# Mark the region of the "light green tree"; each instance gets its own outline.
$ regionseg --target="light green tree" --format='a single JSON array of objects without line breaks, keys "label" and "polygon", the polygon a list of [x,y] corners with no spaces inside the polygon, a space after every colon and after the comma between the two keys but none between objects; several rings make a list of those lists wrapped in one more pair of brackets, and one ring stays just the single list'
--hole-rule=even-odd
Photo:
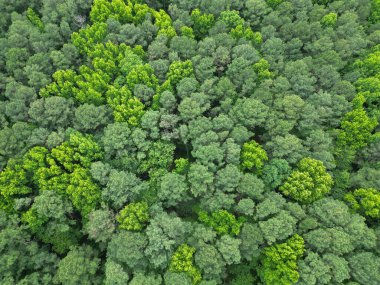
[{"label": "light green tree", "polygon": [[328,174],[325,167],[322,162],[311,158],[304,158],[297,164],[297,169],[292,172],[285,182],[279,189],[284,195],[289,196],[295,200],[301,203],[310,203],[319,199],[329,193],[331,188],[333,184],[333,180],[330,174]]}]

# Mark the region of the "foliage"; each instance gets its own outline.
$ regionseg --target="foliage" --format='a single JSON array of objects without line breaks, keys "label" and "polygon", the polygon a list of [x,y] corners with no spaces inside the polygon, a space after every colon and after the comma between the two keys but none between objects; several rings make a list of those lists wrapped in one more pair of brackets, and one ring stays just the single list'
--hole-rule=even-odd
[{"label": "foliage", "polygon": [[337,14],[335,13],[330,13],[326,15],[321,19],[321,24],[327,27],[329,26],[334,27],[337,21]]},{"label": "foliage", "polygon": [[97,242],[107,242],[111,237],[115,229],[114,218],[112,211],[108,209],[99,209],[93,211],[89,214],[87,223],[84,227],[85,232],[87,233],[89,238]]},{"label": "foliage", "polygon": [[77,247],[72,248],[68,254],[59,262],[57,272],[55,278],[57,282],[67,284],[76,284],[79,282],[83,284],[100,284],[100,280],[96,277],[96,273],[99,267],[100,259],[96,257],[94,259],[94,251],[90,247],[86,246],[87,247]]},{"label": "foliage", "polygon": [[90,135],[85,136],[78,132],[71,132],[67,141],[49,151],[45,148],[41,147],[32,148],[29,152],[24,155],[22,160],[18,162],[15,161],[7,166],[6,170],[0,174],[0,180],[2,188],[2,206],[4,210],[12,211],[12,205],[15,199],[21,195],[32,194],[32,189],[27,186],[28,182],[27,177],[40,192],[53,190],[60,194],[65,194],[71,201],[74,207],[81,212],[84,217],[93,209],[98,202],[100,197],[100,189],[92,180],[88,169],[93,161],[98,159],[103,156],[99,145],[93,141]]},{"label": "foliage", "polygon": [[297,166],[297,170],[294,170],[287,179],[285,183],[279,188],[284,194],[291,197],[297,201],[304,203],[310,203],[319,199],[328,194],[333,184],[333,180],[326,170],[322,162],[311,158],[305,158],[300,160]]},{"label": "foliage", "polygon": [[200,221],[213,228],[217,233],[221,234],[238,235],[241,227],[243,223],[244,219],[240,217],[238,219],[232,214],[225,210],[221,210],[214,212],[209,216],[206,212],[202,211],[198,213]]},{"label": "foliage", "polygon": [[42,32],[43,32],[45,28],[43,23],[39,17],[32,8],[29,7],[26,13],[27,15],[27,17],[31,23],[35,26]]},{"label": "foliage", "polygon": [[371,11],[370,21],[374,23],[379,23],[380,19],[380,2],[377,0],[372,0],[371,3],[372,4]]},{"label": "foliage", "polygon": [[70,247],[78,243],[79,234],[76,228],[76,222],[67,218],[68,215],[72,214],[73,210],[71,203],[57,194],[53,191],[44,191],[37,197],[36,197],[32,206],[28,211],[24,213],[21,219],[23,223],[27,224],[31,231],[34,234],[45,243],[53,244],[53,250],[59,253],[63,253],[69,250]]},{"label": "foliage", "polygon": [[378,190],[371,188],[367,189],[357,189],[350,193],[345,196],[345,199],[350,205],[353,209],[361,213],[365,216],[376,219],[380,219],[380,211],[379,204],[380,194]]},{"label": "foliage", "polygon": [[193,28],[197,37],[201,38],[205,36],[213,25],[214,23],[214,15],[210,14],[202,14],[200,10],[198,9],[194,9],[191,13],[191,18],[193,22]]},{"label": "foliage", "polygon": [[78,0],[0,1],[0,284],[50,284],[213,285],[274,284],[325,285],[330,284],[380,285],[379,265],[380,117],[380,2],[376,0],[233,0],[159,0]]},{"label": "foliage", "polygon": [[175,252],[172,257],[170,262],[169,269],[170,270],[176,272],[184,272],[192,278],[194,284],[198,284],[201,279],[201,275],[199,271],[194,267],[193,260],[193,255],[195,252],[195,248],[190,247],[186,244],[182,244]]},{"label": "foliage", "polygon": [[120,229],[124,229],[132,231],[138,231],[142,230],[144,225],[149,219],[148,206],[146,202],[139,202],[135,203],[132,203],[125,206],[120,212],[116,219],[119,223],[119,227]]},{"label": "foliage", "polygon": [[188,60],[183,62],[181,61],[173,61],[171,65],[169,66],[169,70],[167,76],[168,79],[171,85],[174,86],[178,83],[184,78],[193,76],[193,66],[192,61]]},{"label": "foliage", "polygon": [[284,243],[278,244],[264,249],[264,257],[262,262],[262,266],[259,271],[263,282],[266,284],[293,284],[297,282],[299,278],[299,275],[297,271],[297,260],[301,258],[304,253],[304,242],[302,238],[298,235],[294,235]]},{"label": "foliage", "polygon": [[250,141],[250,142],[244,144],[242,150],[241,156],[242,164],[243,169],[251,170],[255,170],[257,172],[261,172],[262,167],[263,167],[266,160],[269,160],[265,151],[258,143],[254,141]]}]

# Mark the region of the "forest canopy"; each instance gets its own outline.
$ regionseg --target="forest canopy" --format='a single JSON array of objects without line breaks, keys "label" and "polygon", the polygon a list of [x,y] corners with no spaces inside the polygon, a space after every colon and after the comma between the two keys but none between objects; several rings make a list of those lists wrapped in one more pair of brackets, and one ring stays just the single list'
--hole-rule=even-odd
[{"label": "forest canopy", "polygon": [[374,0],[88,0],[0,0],[0,284],[129,285],[380,285],[380,0]]}]

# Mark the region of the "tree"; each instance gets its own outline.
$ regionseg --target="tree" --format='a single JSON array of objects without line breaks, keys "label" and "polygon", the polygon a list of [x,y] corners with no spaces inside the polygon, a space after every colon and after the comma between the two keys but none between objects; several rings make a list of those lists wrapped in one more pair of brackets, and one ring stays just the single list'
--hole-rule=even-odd
[{"label": "tree", "polygon": [[303,256],[304,252],[304,242],[302,238],[298,235],[294,235],[284,243],[265,248],[262,261],[262,265],[259,270],[260,277],[265,284],[293,284],[297,282],[299,278],[299,275],[297,271],[297,260]]},{"label": "tree", "polygon": [[[268,62],[264,59],[260,59],[257,63],[254,64],[254,69],[255,71],[258,75],[258,79],[261,81],[267,79],[269,79],[273,77],[273,73],[269,71],[270,66]],[[262,42],[262,39],[261,40]]]},{"label": "tree", "polygon": [[215,172],[218,168],[222,166],[223,163],[224,153],[223,149],[220,147],[220,143],[218,143],[218,137],[214,132],[210,131],[211,132],[201,135],[198,139],[194,140],[193,150],[191,153],[197,160],[201,164],[206,166],[211,170],[209,171]]},{"label": "tree", "polygon": [[280,212],[284,207],[286,203],[286,199],[281,195],[279,193],[273,192],[268,192],[270,193],[265,193],[261,198],[259,203],[256,208],[256,214],[257,218],[261,220],[269,217],[274,217],[274,215],[280,213]]},{"label": "tree", "polygon": [[241,259],[239,245],[240,247],[241,241],[242,240],[233,238],[228,235],[222,235],[218,241],[217,240],[216,246],[218,250],[221,254],[223,258],[227,265],[236,264],[240,263]]},{"label": "tree", "polygon": [[102,279],[97,276],[97,271],[99,267],[100,261],[96,254],[92,248],[88,246],[81,247],[73,247],[63,259],[58,263],[58,267],[57,272],[55,276],[55,280],[57,283],[72,284],[78,284],[78,282],[85,284],[101,284]]},{"label": "tree", "polygon": [[8,101],[4,101],[4,113],[10,121],[16,123],[19,121],[26,121],[28,114],[28,107],[30,107],[30,104],[35,102],[36,98],[36,93],[34,89],[17,82],[12,81],[6,84],[4,94]]},{"label": "tree", "polygon": [[224,271],[224,267],[225,265],[222,258],[221,254],[218,252],[216,248],[211,245],[205,244],[196,251],[195,256],[195,265],[201,270],[203,279],[206,280],[220,280],[222,272]]},{"label": "tree", "polygon": [[40,195],[35,198],[34,202],[27,212],[22,215],[22,222],[25,223],[36,236],[45,243],[52,244],[54,251],[61,254],[67,252],[71,246],[76,245],[78,242],[80,235],[77,228],[77,221],[68,219],[68,216],[73,214],[73,207],[69,201],[54,191],[43,191]]},{"label": "tree", "polygon": [[119,264],[112,261],[107,261],[105,265],[105,277],[104,284],[109,285],[114,284],[123,285],[121,284],[126,284],[129,280],[129,274],[124,271],[122,266]]},{"label": "tree", "polygon": [[[349,209],[346,204],[341,201],[330,198],[324,198],[317,201],[310,205],[309,209],[309,215],[310,215],[318,219],[321,224],[327,227],[342,227],[348,224],[350,220],[350,214]],[[339,217],[333,214],[339,212],[340,212]],[[325,211],[325,214],[321,213]]]},{"label": "tree", "polygon": [[195,75],[198,81],[203,82],[212,79],[216,71],[216,68],[214,64],[214,60],[212,57],[208,57],[202,58],[199,55],[192,58],[193,61],[195,65]]},{"label": "tree", "polygon": [[89,213],[98,205],[101,196],[101,192],[98,186],[92,181],[91,176],[88,170],[83,168],[77,168],[70,175],[70,181],[68,186],[66,192],[69,196],[72,202],[74,207],[81,212],[82,216],[86,218]]},{"label": "tree", "polygon": [[198,216],[199,216],[199,220],[207,225],[212,227],[217,233],[222,235],[224,234],[228,234],[232,236],[239,234],[241,226],[242,226],[245,218],[240,217],[236,219],[234,215],[225,210],[221,210],[213,212],[210,217],[205,211],[199,211]]},{"label": "tree", "polygon": [[93,163],[92,163],[90,168],[90,172],[93,179],[101,185],[104,186],[106,185],[109,179],[109,175],[111,171],[111,167],[109,164],[101,162],[102,161],[97,161]]},{"label": "tree", "polygon": [[173,154],[176,146],[172,143],[164,140],[160,140],[155,142],[151,145],[147,154],[147,159],[142,162],[141,167],[141,171],[144,172],[154,173],[155,171],[162,170],[168,170],[173,162]]},{"label": "tree", "polygon": [[240,253],[243,261],[244,260],[251,261],[255,261],[257,258],[261,250],[259,247],[264,244],[264,239],[260,229],[257,224],[254,224],[247,222],[243,225],[240,235],[241,242],[240,249]]},{"label": "tree", "polygon": [[0,211],[0,236],[1,240],[0,255],[0,281],[5,284],[11,284],[17,282],[38,282],[42,284],[47,284],[51,283],[54,275],[59,258],[55,253],[49,252],[48,247],[42,245],[35,241],[25,227],[20,225],[20,219],[14,215],[7,215],[4,211]]},{"label": "tree", "polygon": [[268,243],[268,244],[272,244],[290,236],[294,234],[296,226],[297,220],[291,215],[287,211],[281,210],[278,214],[266,220],[259,222],[259,226],[261,230],[263,236]]},{"label": "tree", "polygon": [[195,54],[196,47],[197,43],[198,42],[189,37],[185,36],[176,36],[171,39],[170,44],[170,49],[176,52],[177,52],[181,59],[188,59],[192,58]]},{"label": "tree", "polygon": [[293,171],[290,175],[286,181],[279,189],[287,196],[289,196],[298,201],[302,203],[310,203],[319,199],[328,194],[333,184],[333,181],[330,175],[326,172],[326,168],[324,167],[323,163],[317,160],[309,158],[305,158],[300,160],[297,166],[297,170]]},{"label": "tree", "polygon": [[23,122],[17,122],[10,127],[6,127],[0,131],[0,152],[1,150],[0,162],[1,170],[5,166],[7,161],[11,158],[15,156],[19,156],[26,152],[27,148],[29,145],[28,140],[31,135],[35,127],[31,124]]},{"label": "tree", "polygon": [[240,200],[235,208],[236,212],[237,212],[242,215],[251,216],[251,217],[254,216],[255,207],[255,203],[249,198],[244,198]]},{"label": "tree", "polygon": [[284,74],[288,79],[292,86],[293,91],[297,94],[300,94],[302,98],[306,96],[310,93],[314,92],[314,85],[316,81],[315,77],[310,73],[310,69],[307,64],[305,60],[299,60],[290,63],[286,65]]},{"label": "tree", "polygon": [[376,219],[380,219],[380,207],[379,209],[380,201],[380,195],[379,191],[373,188],[366,189],[360,188],[362,189],[357,189],[350,193],[345,196],[345,200],[349,203],[352,208],[365,216]]},{"label": "tree", "polygon": [[137,232],[131,232],[122,230],[118,233],[112,236],[111,240],[109,241],[107,251],[107,262],[115,263],[121,266],[122,269],[126,267],[133,271],[139,271],[143,270],[147,267],[148,263],[145,257],[144,251],[148,244],[148,240],[145,234]]},{"label": "tree", "polygon": [[380,277],[376,273],[379,269],[379,257],[370,252],[362,252],[354,255],[349,259],[349,264],[352,271],[353,279],[358,282],[373,285],[380,281]]},{"label": "tree", "polygon": [[251,170],[255,169],[256,172],[261,172],[262,166],[263,168],[265,161],[269,159],[268,158],[266,153],[264,149],[255,141],[251,141],[244,144],[242,149],[241,158],[242,162],[241,164],[243,168],[244,169]]},{"label": "tree", "polygon": [[369,166],[364,166],[364,167],[360,169],[355,173],[353,173],[349,180],[349,185],[354,188],[373,188],[378,189],[379,185],[379,182],[376,178],[380,172],[379,169],[374,168]]},{"label": "tree", "polygon": [[98,22],[104,22],[107,18],[111,17],[116,19],[121,22],[129,22],[133,21],[132,10],[133,6],[127,5],[122,1],[113,1],[111,2],[99,0],[95,1],[92,7],[90,15],[91,21],[95,23]]},{"label": "tree", "polygon": [[283,181],[290,173],[291,169],[287,161],[282,159],[274,159],[269,161],[264,167],[262,171],[262,178],[265,183],[270,189],[274,189],[281,185]]},{"label": "tree", "polygon": [[101,148],[93,139],[92,135],[84,135],[76,131],[74,131],[69,134],[69,139],[63,143],[59,146],[51,150],[51,154],[53,158],[63,166],[68,172],[73,172],[78,165],[78,164],[85,168],[89,168],[92,162],[102,158],[103,154]]},{"label": "tree", "polygon": [[321,19],[321,24],[325,26],[326,27],[331,26],[331,27],[335,26],[335,25],[337,21],[337,14],[335,13],[330,13],[326,15]]},{"label": "tree", "polygon": [[175,172],[179,174],[186,174],[189,170],[190,164],[188,159],[184,158],[181,158],[174,160],[175,168]]},{"label": "tree", "polygon": [[174,86],[183,79],[187,77],[192,77],[194,76],[193,72],[193,66],[191,61],[190,60],[186,60],[186,61],[173,61],[169,67],[169,70],[167,74],[167,78],[172,86]]},{"label": "tree", "polygon": [[255,175],[251,174],[244,174],[241,179],[239,183],[239,185],[237,189],[238,193],[239,193],[243,194],[256,201],[258,200],[262,200],[263,196],[264,188],[264,182]]},{"label": "tree", "polygon": [[310,152],[310,156],[315,159],[322,161],[328,170],[335,168],[336,164],[334,160],[333,151],[334,153],[333,147],[333,143],[332,139],[328,133],[321,130],[313,130],[307,138],[305,144],[309,148]]},{"label": "tree", "polygon": [[331,254],[326,254],[322,256],[318,254],[313,252],[309,252],[304,259],[299,262],[300,279],[299,279],[298,283],[303,284],[317,284],[317,282],[323,284],[327,284],[330,282],[342,282],[346,280],[350,279],[348,263],[344,258]]},{"label": "tree", "polygon": [[28,194],[32,192],[32,189],[26,185],[27,183],[26,173],[25,172],[20,165],[17,164],[18,161],[10,160],[5,170],[0,174],[1,196],[0,205],[2,210],[9,212],[13,212],[14,201],[14,197],[16,196]]},{"label": "tree", "polygon": [[32,8],[29,7],[27,10],[27,16],[30,22],[35,26],[43,33],[45,28],[43,23],[39,17]]},{"label": "tree", "polygon": [[267,3],[270,7],[275,8],[284,1],[282,0],[266,0]]},{"label": "tree", "polygon": [[371,12],[370,21],[373,23],[378,23],[380,20],[380,2],[377,0],[373,0],[372,3],[372,8]]},{"label": "tree", "polygon": [[339,135],[339,140],[338,145],[343,147],[347,145],[355,150],[367,145],[368,140],[371,136],[371,132],[377,124],[373,119],[369,118],[366,113],[363,109],[356,109],[351,112],[347,113],[341,125],[343,131]]},{"label": "tree", "polygon": [[170,206],[175,206],[179,203],[188,200],[188,192],[187,194],[188,187],[186,183],[186,177],[182,175],[175,173],[167,173],[162,177],[160,187],[157,193],[158,197],[165,205]]},{"label": "tree", "polygon": [[214,15],[210,14],[202,14],[200,10],[198,9],[194,9],[191,13],[191,18],[193,22],[193,27],[195,34],[198,38],[201,38],[205,36],[213,25],[215,20],[214,19]]},{"label": "tree", "polygon": [[192,231],[187,222],[183,221],[178,217],[163,212],[158,214],[152,219],[147,227],[146,232],[149,242],[147,247],[144,252],[149,259],[151,265],[155,268],[165,268],[169,261],[170,257],[174,253],[176,248],[185,241],[186,234]]},{"label": "tree", "polygon": [[235,192],[240,180],[242,175],[237,166],[232,165],[228,164],[225,168],[220,169],[217,173],[215,179],[215,185],[216,189],[222,191],[226,193],[231,193]]},{"label": "tree", "polygon": [[310,247],[314,250],[319,253],[331,252],[335,254],[340,255],[346,254],[354,250],[354,246],[351,242],[347,233],[338,229],[332,228],[326,229],[315,229],[304,235],[306,241]]},{"label": "tree", "polygon": [[131,134],[130,126],[125,122],[123,123],[118,123],[110,124],[106,127],[104,131],[104,135],[102,138],[102,145],[106,154],[106,158],[113,158],[118,155],[122,153],[124,149],[133,148],[133,142],[127,139]]},{"label": "tree", "polygon": [[225,11],[221,12],[220,16],[218,20],[222,21],[229,29],[233,28],[237,26],[245,24],[244,23],[244,21],[240,16],[238,11],[231,10],[233,11]]},{"label": "tree", "polygon": [[[249,60],[247,60],[243,57],[238,57],[233,59],[231,63],[229,64],[227,69],[226,74],[238,90],[243,92],[243,94],[247,95],[254,90],[253,89],[256,85],[257,74],[255,73],[254,68],[251,64]],[[254,99],[249,100],[245,99],[249,102]],[[245,89],[247,86],[247,90]],[[253,105],[253,100],[252,103]]]},{"label": "tree", "polygon": [[212,184],[214,180],[214,178],[213,174],[208,171],[207,167],[204,166],[200,164],[191,164],[190,167],[188,175],[188,180],[190,184],[190,190],[194,197],[197,197],[206,193],[208,189],[212,189]]},{"label": "tree", "polygon": [[267,152],[270,157],[278,159],[282,159],[286,160],[290,164],[294,164],[298,162],[303,157],[306,150],[302,143],[300,139],[294,135],[290,134],[287,134],[283,136],[276,136],[269,141],[264,145],[264,148]]},{"label": "tree", "polygon": [[198,283],[201,279],[201,275],[197,268],[194,266],[193,261],[193,255],[195,252],[195,248],[190,247],[186,244],[182,244],[176,250],[171,258],[170,264],[169,266],[169,270],[175,272],[183,272],[190,276],[194,284]]},{"label": "tree", "polygon": [[231,111],[229,115],[237,122],[251,130],[254,127],[261,126],[265,122],[267,115],[268,111],[268,107],[258,100],[254,99],[249,99],[246,98],[242,99],[238,99],[236,103]]},{"label": "tree", "polygon": [[143,228],[145,223],[147,223],[149,219],[148,206],[147,202],[138,202],[134,203],[131,203],[125,206],[120,212],[116,219],[119,223],[119,229],[125,229],[131,231],[141,231]]},{"label": "tree", "polygon": [[52,97],[44,99],[44,98],[34,101],[31,105],[28,113],[33,122],[38,123],[40,126],[50,128],[54,126],[54,128],[65,127],[70,123],[70,116],[72,109],[73,102],[64,98],[58,97]]},{"label": "tree", "polygon": [[91,212],[88,217],[88,220],[84,227],[85,231],[91,239],[92,239],[96,242],[101,243],[105,243],[109,241],[113,234],[115,229],[114,216],[111,210],[107,209],[98,209]]},{"label": "tree", "polygon": [[158,285],[162,284],[162,278],[160,275],[152,274],[154,273],[149,274],[145,274],[141,272],[137,272],[130,282],[129,284],[132,285],[146,284],[147,285]]},{"label": "tree", "polygon": [[44,160],[48,149],[41,147],[32,148],[27,154],[24,155],[25,163],[22,159],[18,160],[14,159],[9,160],[6,168],[0,174],[0,179],[1,199],[0,201],[1,209],[10,213],[14,211],[15,199],[23,197],[33,192],[30,184],[28,185],[29,179],[33,179],[37,183],[37,175],[33,176],[39,167],[45,166]]},{"label": "tree", "polygon": [[140,193],[140,191],[144,189],[144,185],[141,181],[135,174],[127,172],[121,171],[111,170],[109,176],[106,188],[102,192],[102,199],[108,202],[112,208],[118,210],[129,201],[133,201]]},{"label": "tree", "polygon": [[191,285],[192,283],[191,279],[184,273],[179,273],[168,271],[164,274],[164,280],[165,284],[172,285],[178,284],[187,285]]},{"label": "tree", "polygon": [[95,131],[102,128],[110,123],[110,110],[105,106],[99,106],[99,107],[89,104],[85,104],[78,107],[75,111],[74,124],[74,128],[80,131],[86,132],[91,131]]},{"label": "tree", "polygon": [[182,100],[178,107],[178,110],[182,119],[187,121],[195,118],[201,115],[209,108],[209,104],[207,104],[207,100],[205,94],[201,93],[194,93],[189,97],[187,97]]}]

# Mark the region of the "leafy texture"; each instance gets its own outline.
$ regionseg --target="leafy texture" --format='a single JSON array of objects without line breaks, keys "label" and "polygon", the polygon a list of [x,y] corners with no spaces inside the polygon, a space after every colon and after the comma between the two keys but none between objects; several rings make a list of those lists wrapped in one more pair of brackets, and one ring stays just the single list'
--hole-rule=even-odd
[{"label": "leafy texture", "polygon": [[12,284],[201,285],[295,284],[300,285],[379,285],[380,194],[380,0],[93,0],[0,0],[0,284]]}]

